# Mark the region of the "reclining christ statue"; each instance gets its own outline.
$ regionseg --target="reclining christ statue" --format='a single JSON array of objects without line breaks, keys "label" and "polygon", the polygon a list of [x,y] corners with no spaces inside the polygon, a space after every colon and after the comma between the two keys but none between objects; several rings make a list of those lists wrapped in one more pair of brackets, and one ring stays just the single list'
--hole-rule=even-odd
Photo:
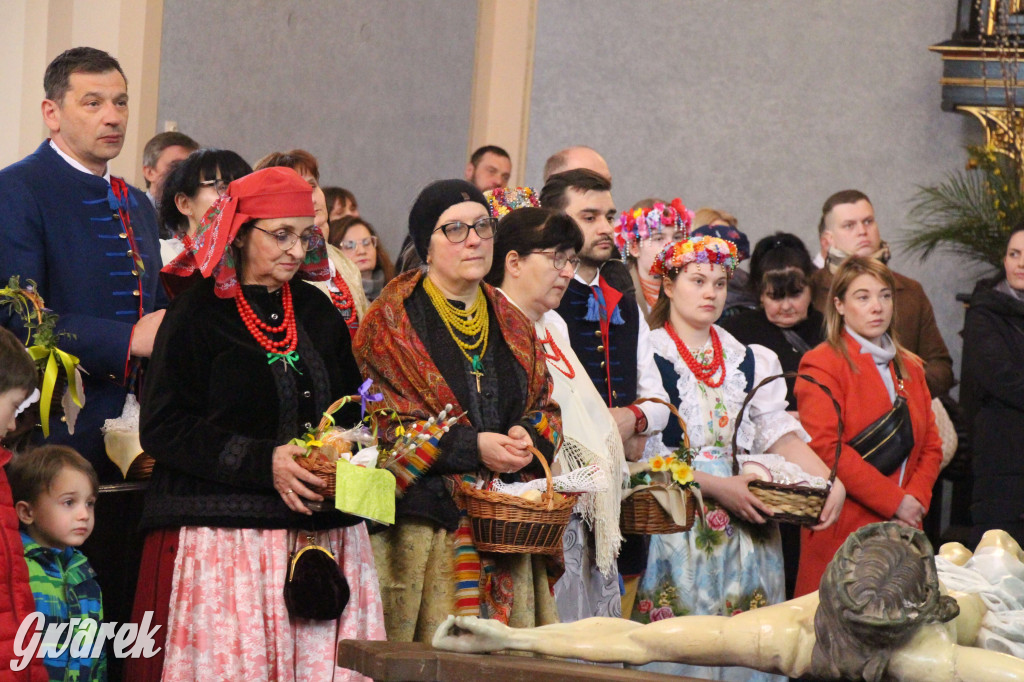
[{"label": "reclining christ statue", "polygon": [[[598,662],[640,665],[658,660],[710,666],[739,665],[794,677],[808,675],[823,679],[903,680],[907,682],[1024,682],[1024,660],[1005,653],[974,647],[989,609],[977,593],[947,592],[939,580],[931,545],[923,532],[890,522],[867,525],[849,536],[823,575],[819,591],[783,603],[747,611],[735,616],[682,616],[644,624],[618,618],[598,618],[517,630],[494,620],[449,616],[434,635],[434,647],[458,652],[477,653],[512,650]],[[976,550],[996,553],[1005,564],[1008,575],[1024,576],[1024,552],[1006,533],[990,530]],[[950,564],[961,568],[971,556],[961,545],[946,545],[941,554]],[[1024,632],[1012,636],[1024,643]]]}]

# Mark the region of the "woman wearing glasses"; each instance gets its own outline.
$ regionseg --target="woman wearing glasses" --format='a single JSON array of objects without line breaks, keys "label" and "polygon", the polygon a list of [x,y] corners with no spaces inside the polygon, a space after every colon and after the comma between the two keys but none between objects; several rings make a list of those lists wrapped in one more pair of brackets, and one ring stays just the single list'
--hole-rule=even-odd
[{"label": "woman wearing glasses", "polygon": [[330,222],[329,243],[338,248],[354,263],[361,273],[364,292],[369,303],[376,300],[383,288],[395,275],[395,268],[384,246],[380,242],[374,227],[357,215],[349,215]]},{"label": "woman wearing glasses", "polygon": [[596,616],[620,617],[621,605],[616,557],[623,538],[619,529],[620,487],[626,466],[620,434],[611,414],[571,346],[565,321],[555,311],[580,262],[576,254],[583,245],[583,234],[572,218],[561,212],[527,206],[507,213],[501,220],[495,242],[495,257],[487,282],[500,285],[502,292],[533,322],[553,383],[553,397],[562,409],[564,443],[556,460],[563,472],[594,464],[601,469],[610,487],[606,492],[585,494],[578,501],[563,540],[565,571],[553,588],[559,614],[563,623]]},{"label": "woman wearing glasses", "polygon": [[[140,523],[147,533],[135,606],[138,618],[153,610],[160,627],[163,679],[215,679],[344,680],[361,678],[333,664],[338,639],[384,639],[383,616],[369,538],[362,520],[333,511],[312,513],[306,503],[324,500],[309,488],[320,480],[293,461],[304,449],[288,443],[315,424],[329,404],[340,396],[354,394],[361,383],[345,322],[319,290],[299,279],[324,280],[329,276],[323,239],[314,225],[310,186],[290,168],[260,170],[230,184],[206,215],[190,255],[192,268],[205,278],[174,299],[160,328],[145,385],[140,434],[146,452],[156,460]],[[350,599],[337,620],[291,618],[283,597],[289,553],[305,544],[309,535],[334,554],[350,589]],[[140,659],[127,679],[160,679],[160,661]],[[339,415],[339,423],[356,423],[359,410]]]},{"label": "woman wearing glasses", "polygon": [[[317,285],[329,298],[345,319],[353,337],[368,305],[362,286],[362,278],[358,269],[345,253],[331,244],[326,244],[330,277]],[[319,183],[319,172],[317,159],[310,152],[300,149],[296,149],[286,152],[272,152],[255,163],[255,170],[271,167],[286,167],[295,171],[311,186],[315,213],[315,225],[326,241],[329,231],[328,217],[329,211],[324,192]]]},{"label": "woman wearing glasses", "polygon": [[[446,407],[459,420],[437,441],[437,448],[425,447],[388,465],[399,482],[395,525],[373,538],[389,640],[427,642],[449,613],[474,614],[510,623],[552,623],[558,620],[543,561],[538,555],[488,554],[475,550],[467,516],[461,514],[454,495],[461,481],[502,476],[506,481],[540,474],[541,469],[528,448],[533,445],[551,462],[561,430],[558,407],[553,403],[542,348],[527,317],[482,280],[491,268],[496,220],[490,216],[484,195],[464,180],[444,180],[425,187],[414,204],[409,217],[409,235],[428,269],[408,271],[396,277],[369,309],[357,335],[354,350],[364,375],[373,379],[386,404],[400,416],[405,428],[435,416]],[[395,440],[394,425],[381,435],[386,442]]]},{"label": "woman wearing glasses", "polygon": [[174,238],[161,241],[161,256],[164,266],[189,247],[207,210],[225,190],[230,182],[251,173],[252,169],[246,161],[233,151],[209,148],[194,151],[168,174],[160,202],[160,223],[170,228],[175,234]]}]

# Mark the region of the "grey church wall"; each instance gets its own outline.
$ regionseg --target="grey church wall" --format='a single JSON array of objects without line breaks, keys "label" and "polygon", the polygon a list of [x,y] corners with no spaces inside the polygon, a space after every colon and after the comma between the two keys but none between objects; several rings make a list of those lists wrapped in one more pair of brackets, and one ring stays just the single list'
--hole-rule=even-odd
[{"label": "grey church wall", "polygon": [[[953,295],[969,289],[976,274],[950,257],[934,257],[922,265],[898,247],[916,186],[935,182],[965,163],[964,145],[981,140],[977,123],[939,109],[941,62],[927,47],[952,35],[955,8],[952,0],[761,0],[689,0],[683,1],[539,0],[526,169],[527,182],[538,185],[543,162],[551,152],[572,143],[591,144],[606,156],[615,178],[614,195],[621,209],[646,196],[680,197],[690,207],[715,206],[735,213],[752,242],[778,229],[798,233],[813,251],[821,203],[833,191],[855,186],[872,197],[884,237],[894,244],[893,267],[921,281],[934,305],[941,330],[958,366],[963,312]],[[352,188],[393,254],[404,232],[408,209],[418,190],[430,180],[459,175],[465,162],[470,112],[477,5],[471,0],[422,1],[280,0],[165,0],[158,124],[170,119],[202,143],[235,149],[252,162],[268,151],[304,147],[320,157],[322,181]]]},{"label": "grey church wall", "polygon": [[[540,0],[527,161],[527,179],[539,183],[544,160],[551,152],[571,144],[588,144],[603,152],[614,176],[613,195],[620,210],[647,196],[680,197],[689,207],[712,206],[734,213],[752,242],[779,229],[801,235],[813,253],[817,248],[816,227],[824,198],[839,189],[859,188],[872,198],[884,238],[894,243],[906,228],[908,207],[917,186],[934,182],[966,162],[963,145],[980,141],[978,124],[939,109],[941,59],[926,48],[952,36],[956,4],[950,0],[854,0],[814,2],[803,0],[726,0],[599,2],[580,0]],[[940,328],[958,366],[963,309],[954,299],[955,292],[970,290],[972,274],[951,258],[932,258],[923,265],[894,246],[893,268],[921,281],[935,308]]]},{"label": "grey church wall", "polygon": [[465,163],[473,71],[477,3],[472,0],[446,0],[442,2],[408,2],[400,0],[165,0],[158,125],[170,120],[203,145],[234,149],[252,163],[268,152],[302,147],[318,157],[322,183],[347,187],[357,195],[362,215],[378,229],[393,256],[406,229],[408,211],[418,191],[430,180],[461,175]]}]

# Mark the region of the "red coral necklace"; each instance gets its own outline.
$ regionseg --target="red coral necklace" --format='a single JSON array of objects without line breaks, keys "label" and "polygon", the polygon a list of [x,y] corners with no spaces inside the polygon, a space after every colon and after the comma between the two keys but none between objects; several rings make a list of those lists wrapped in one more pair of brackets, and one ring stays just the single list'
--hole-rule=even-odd
[{"label": "red coral necklace", "polygon": [[[714,327],[710,327],[710,335],[713,356],[710,362],[706,364],[698,361],[678,336],[670,322],[666,321],[664,328],[675,344],[678,352],[698,381],[711,388],[717,388],[723,384],[726,373],[720,339]],[[720,371],[721,373],[717,380],[712,378]]]},{"label": "red coral necklace", "polygon": [[[553,340],[550,330],[546,330],[546,337],[540,340],[542,347],[542,353],[546,359],[550,360],[552,366],[569,379],[575,378],[575,371],[565,355]],[[551,355],[544,350],[544,346],[550,346],[553,352]],[[566,369],[562,369],[559,363],[564,363]]]},{"label": "red coral necklace", "polygon": [[[241,286],[237,289],[234,297],[239,314],[246,328],[256,341],[266,352],[269,365],[279,360],[298,372],[295,363],[299,358],[297,351],[297,334],[294,310],[289,283],[285,283],[282,288],[282,301],[284,313],[282,323],[273,327],[260,319],[245,298]],[[275,341],[272,336],[283,333],[285,337]]]},{"label": "red coral necklace", "polygon": [[355,308],[354,298],[349,287],[341,275],[341,273],[336,271],[332,279],[332,282],[339,292],[329,291],[330,296],[334,305],[342,314],[345,319],[350,331],[355,332],[358,327],[358,320]]}]

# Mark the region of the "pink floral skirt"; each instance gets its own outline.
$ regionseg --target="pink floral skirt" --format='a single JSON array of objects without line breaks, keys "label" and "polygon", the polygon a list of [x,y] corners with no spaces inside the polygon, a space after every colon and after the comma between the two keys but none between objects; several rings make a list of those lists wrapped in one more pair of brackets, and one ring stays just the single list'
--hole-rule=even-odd
[{"label": "pink floral skirt", "polygon": [[297,531],[187,527],[180,529],[179,550],[175,561],[163,674],[164,681],[225,680],[272,680],[286,682],[367,680],[362,675],[335,665],[337,644],[342,639],[385,640],[382,605],[370,542],[364,523],[350,527],[317,532],[317,542],[334,552],[351,589],[350,601],[337,621],[319,621],[290,618],[282,592]]}]

